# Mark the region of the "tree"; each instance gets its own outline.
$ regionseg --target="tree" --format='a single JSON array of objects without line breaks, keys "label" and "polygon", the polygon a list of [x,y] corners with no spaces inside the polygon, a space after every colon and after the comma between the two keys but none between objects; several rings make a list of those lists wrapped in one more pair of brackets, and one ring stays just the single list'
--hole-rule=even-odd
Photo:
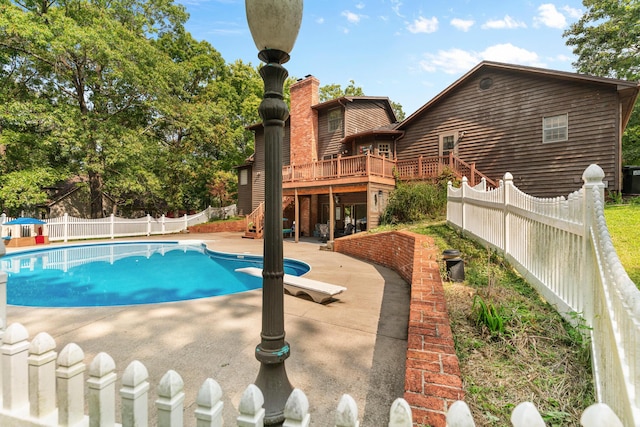
[{"label": "tree", "polygon": [[395,114],[398,121],[399,122],[403,121],[406,117],[405,113],[401,104],[391,101],[390,100],[392,108]]},{"label": "tree", "polygon": [[347,96],[365,96],[362,88],[358,86],[355,86],[355,82],[351,79],[348,86],[344,89],[338,84],[331,84],[325,85],[319,88],[319,98],[320,102],[323,102]]},{"label": "tree", "polygon": [[42,1],[10,2],[3,0],[0,11],[0,57],[17,57],[14,79],[24,82],[24,86],[33,94],[47,100],[54,109],[64,113],[64,127],[59,132],[58,141],[68,155],[69,171],[76,173],[86,173],[89,178],[92,217],[103,216],[102,194],[108,185],[114,188],[128,186],[117,182],[123,161],[129,163],[142,154],[140,147],[130,151],[128,141],[134,141],[144,146],[146,141],[137,138],[139,129],[153,115],[154,103],[163,97],[168,88],[165,70],[172,63],[154,44],[154,39],[181,28],[187,17],[183,7],[175,5],[169,0],[116,0],[111,2],[71,0],[58,2]]},{"label": "tree", "polygon": [[[566,44],[573,47],[573,51],[578,57],[574,65],[579,72],[599,76],[617,78],[635,81],[640,80],[640,15],[640,3],[636,0],[583,0],[583,4],[587,9],[586,13],[562,35],[567,39]],[[640,163],[640,104],[637,103],[623,138],[623,162],[627,164]]]}]

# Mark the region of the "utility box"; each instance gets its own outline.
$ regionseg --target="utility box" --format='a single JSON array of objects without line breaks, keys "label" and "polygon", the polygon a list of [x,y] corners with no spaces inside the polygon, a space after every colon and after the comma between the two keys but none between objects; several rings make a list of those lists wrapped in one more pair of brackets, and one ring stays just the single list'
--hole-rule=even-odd
[{"label": "utility box", "polygon": [[622,192],[625,194],[635,194],[640,195],[640,166],[624,166],[623,169],[623,187]]},{"label": "utility box", "polygon": [[460,256],[460,251],[453,249],[448,249],[443,252],[443,259],[446,265],[446,270],[447,276],[450,281],[457,282],[461,282],[465,280],[464,265],[464,260]]}]

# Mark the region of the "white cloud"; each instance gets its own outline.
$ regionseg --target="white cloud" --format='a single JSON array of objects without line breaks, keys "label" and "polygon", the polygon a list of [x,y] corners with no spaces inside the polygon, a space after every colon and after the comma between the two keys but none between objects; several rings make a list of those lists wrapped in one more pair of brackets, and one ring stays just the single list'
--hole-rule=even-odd
[{"label": "white cloud", "polygon": [[429,18],[425,18],[421,16],[413,22],[406,27],[412,33],[432,33],[438,30],[438,19],[435,17]]},{"label": "white cloud", "polygon": [[396,15],[400,17],[404,17],[400,12],[400,7],[402,6],[402,2],[399,0],[391,0],[392,7],[391,7],[393,11]]},{"label": "white cloud", "polygon": [[571,18],[574,19],[578,19],[582,17],[583,13],[584,12],[580,9],[573,8],[569,6],[565,6],[561,9]]},{"label": "white cloud", "polygon": [[360,22],[362,16],[347,10],[343,11],[341,15],[345,17],[346,17],[347,21],[351,23],[356,24]]},{"label": "white cloud", "polygon": [[564,15],[557,10],[554,4],[547,3],[539,6],[538,11],[538,15],[534,19],[534,25],[538,26],[542,25],[547,27],[561,29],[567,27],[567,21]]},{"label": "white cloud", "polygon": [[357,4],[354,6],[358,9],[363,9],[365,8],[365,4],[361,2]]},{"label": "white cloud", "polygon": [[467,71],[479,62],[477,55],[472,52],[454,48],[446,51],[440,51],[436,54],[426,54],[424,60],[420,61],[420,66],[424,71],[431,72],[441,71],[450,74],[458,74]]},{"label": "white cloud", "polygon": [[508,43],[490,46],[481,52],[468,51],[455,48],[444,51],[444,50],[439,51],[435,54],[428,53],[424,55],[424,59],[419,61],[419,65],[422,70],[428,72],[435,72],[439,71],[449,74],[463,74],[483,60],[541,67],[545,65],[535,53]]},{"label": "white cloud", "polygon": [[490,20],[483,24],[482,27],[484,29],[508,29],[525,28],[527,27],[525,23],[521,21],[518,21],[508,15],[504,15],[506,16],[502,19],[498,20]]},{"label": "white cloud", "polygon": [[318,24],[323,24],[325,21],[323,17],[319,17],[317,18],[316,18],[315,22]]},{"label": "white cloud", "polygon": [[453,18],[450,22],[451,25],[457,29],[466,32],[473,26],[475,22],[472,20],[465,20],[457,18]]},{"label": "white cloud", "polygon": [[545,65],[540,59],[537,53],[515,46],[510,43],[500,44],[491,46],[480,53],[482,59],[492,61],[542,67]]}]

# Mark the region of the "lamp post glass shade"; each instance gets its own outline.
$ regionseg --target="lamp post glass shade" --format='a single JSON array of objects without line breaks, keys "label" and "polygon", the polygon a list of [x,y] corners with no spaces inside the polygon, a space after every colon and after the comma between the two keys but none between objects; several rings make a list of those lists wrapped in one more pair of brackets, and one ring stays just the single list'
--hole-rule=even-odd
[{"label": "lamp post glass shade", "polygon": [[292,50],[300,28],[302,18],[303,0],[245,0],[245,5],[248,24],[258,51],[269,49],[279,50],[288,53]]}]

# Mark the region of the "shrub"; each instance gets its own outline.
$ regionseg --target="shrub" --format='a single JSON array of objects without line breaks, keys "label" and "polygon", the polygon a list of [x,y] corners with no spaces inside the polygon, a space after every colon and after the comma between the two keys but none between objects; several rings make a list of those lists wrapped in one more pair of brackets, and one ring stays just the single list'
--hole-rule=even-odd
[{"label": "shrub", "polygon": [[381,219],[381,224],[387,224],[410,223],[427,220],[439,220],[444,219],[446,215],[447,193],[447,183],[449,179],[449,175],[444,175],[435,183],[424,182],[404,183],[400,181],[390,196],[389,201]]}]

